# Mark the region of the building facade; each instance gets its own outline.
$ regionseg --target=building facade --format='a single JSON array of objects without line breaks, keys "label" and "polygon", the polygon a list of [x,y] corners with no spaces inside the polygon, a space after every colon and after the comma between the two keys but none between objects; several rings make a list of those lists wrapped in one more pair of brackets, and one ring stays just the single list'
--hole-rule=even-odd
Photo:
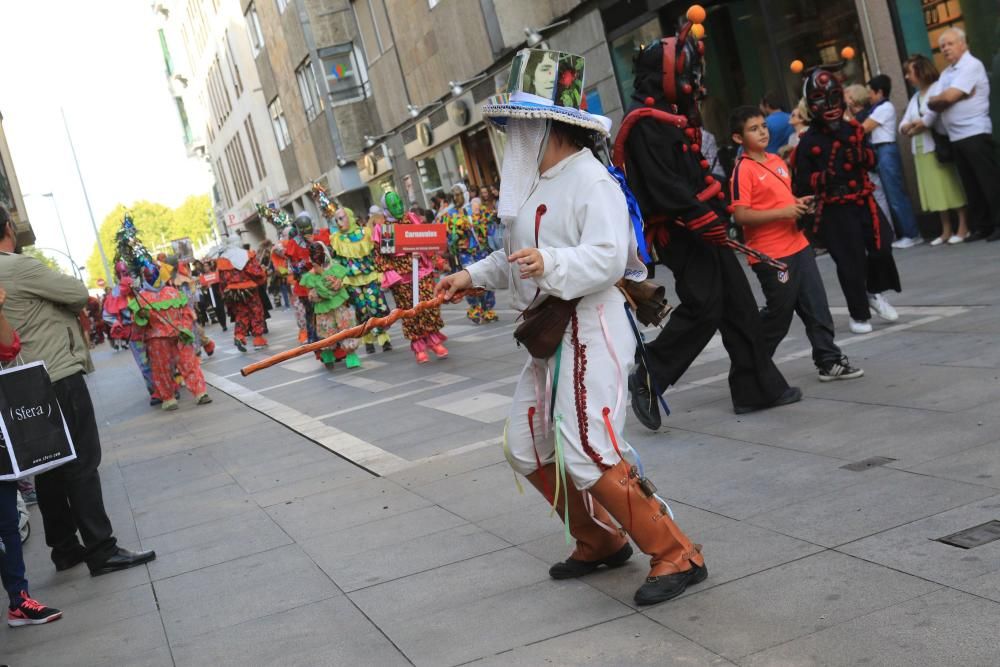
[{"label": "building facade", "polygon": [[242,11],[249,35],[266,107],[279,148],[279,161],[287,177],[289,193],[282,203],[291,214],[306,209],[318,219],[318,211],[308,194],[313,182],[321,182],[336,200],[357,210],[366,210],[371,203],[369,192],[360,178],[358,164],[363,156],[365,137],[376,133],[377,124],[365,58],[361,51],[356,24],[348,0],[243,0]]},{"label": "building facade", "polygon": [[238,235],[244,243],[256,244],[268,236],[276,238],[275,230],[266,228],[256,213],[256,204],[280,205],[289,195],[289,187],[282,165],[278,142],[272,130],[265,97],[255,64],[251,38],[247,31],[239,0],[170,0],[157,3],[153,8],[161,18],[159,33],[169,87],[175,99],[184,139],[189,155],[204,158],[215,176],[213,196],[217,223],[221,235]]},{"label": "building facade", "polygon": [[3,127],[3,116],[0,112],[0,205],[4,206],[11,214],[17,231],[17,243],[21,246],[29,246],[35,244],[35,236],[27,216],[22,194],[15,171]]}]

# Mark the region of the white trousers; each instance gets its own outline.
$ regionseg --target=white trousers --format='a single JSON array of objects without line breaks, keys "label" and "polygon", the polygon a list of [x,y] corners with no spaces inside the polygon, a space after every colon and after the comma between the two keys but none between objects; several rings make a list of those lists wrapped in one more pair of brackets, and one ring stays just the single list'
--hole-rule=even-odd
[{"label": "white trousers", "polygon": [[[632,364],[636,343],[625,313],[623,296],[614,287],[585,297],[577,305],[578,339],[585,347],[586,368],[584,373],[586,438],[581,437],[577,408],[577,393],[574,389],[574,354],[572,323],[567,327],[559,354],[547,360],[529,359],[524,368],[513,398],[506,434],[507,457],[516,472],[527,475],[555,460],[556,428],[561,440],[567,473],[578,490],[588,489],[599,479],[605,467],[613,466],[620,460],[619,453],[632,463],[635,459],[634,452],[622,437],[628,403],[627,376]],[[605,422],[605,409],[611,426],[611,434]],[[558,357],[558,381],[554,382]],[[551,400],[554,391],[554,410]]]}]

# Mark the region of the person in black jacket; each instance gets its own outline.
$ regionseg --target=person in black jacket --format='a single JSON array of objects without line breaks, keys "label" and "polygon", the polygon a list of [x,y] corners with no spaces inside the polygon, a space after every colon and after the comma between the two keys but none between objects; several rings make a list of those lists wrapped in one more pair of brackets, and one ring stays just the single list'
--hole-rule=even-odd
[{"label": "person in black jacket", "polygon": [[709,171],[709,163],[700,152],[701,121],[697,103],[704,93],[701,82],[704,46],[692,33],[689,21],[676,37],[666,38],[644,49],[637,55],[632,109],[624,120],[615,144],[615,162],[624,166],[627,179],[643,214],[647,237],[656,254],[656,260],[671,270],[680,302],[657,338],[637,353],[637,369],[629,379],[633,410],[644,426],[654,430],[660,426],[658,395],[680,378],[718,330],[731,360],[729,383],[734,409],[739,414],[800,401],[801,390],[789,386],[771,359],[763,340],[758,307],[739,261],[725,245],[728,239],[726,196],[721,185]]}]

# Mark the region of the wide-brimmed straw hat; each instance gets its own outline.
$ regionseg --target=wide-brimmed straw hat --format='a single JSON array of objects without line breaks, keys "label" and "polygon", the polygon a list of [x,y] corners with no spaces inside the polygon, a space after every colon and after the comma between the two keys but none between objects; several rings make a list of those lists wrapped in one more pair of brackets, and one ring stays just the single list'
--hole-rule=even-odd
[{"label": "wide-brimmed straw hat", "polygon": [[583,93],[584,81],[584,57],[569,53],[538,49],[523,49],[516,54],[512,62],[510,77],[503,92],[489,98],[483,107],[483,114],[502,130],[508,118],[553,120],[586,128],[609,137],[612,123],[609,118],[588,112],[580,107],[586,105]]}]

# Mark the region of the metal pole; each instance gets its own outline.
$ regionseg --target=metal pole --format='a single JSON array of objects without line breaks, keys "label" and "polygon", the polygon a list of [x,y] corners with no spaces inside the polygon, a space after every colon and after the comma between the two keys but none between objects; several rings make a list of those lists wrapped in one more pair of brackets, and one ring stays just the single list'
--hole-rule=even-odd
[{"label": "metal pole", "polygon": [[106,253],[102,242],[100,238],[98,229],[82,174],[76,154],[75,149],[64,109],[61,107],[60,109],[64,125],[74,162],[78,175],[92,225],[104,269],[106,280],[108,285],[114,284]]},{"label": "metal pole", "polygon": [[416,307],[419,301],[419,262],[417,253],[412,253],[412,307]]},{"label": "metal pole", "polygon": [[66,248],[66,255],[70,261],[75,276],[82,280],[82,276],[77,270],[77,266],[72,256],[70,248],[63,223],[54,193],[50,192],[42,195],[43,197],[47,197],[52,199],[53,204],[60,230],[62,234]]}]

